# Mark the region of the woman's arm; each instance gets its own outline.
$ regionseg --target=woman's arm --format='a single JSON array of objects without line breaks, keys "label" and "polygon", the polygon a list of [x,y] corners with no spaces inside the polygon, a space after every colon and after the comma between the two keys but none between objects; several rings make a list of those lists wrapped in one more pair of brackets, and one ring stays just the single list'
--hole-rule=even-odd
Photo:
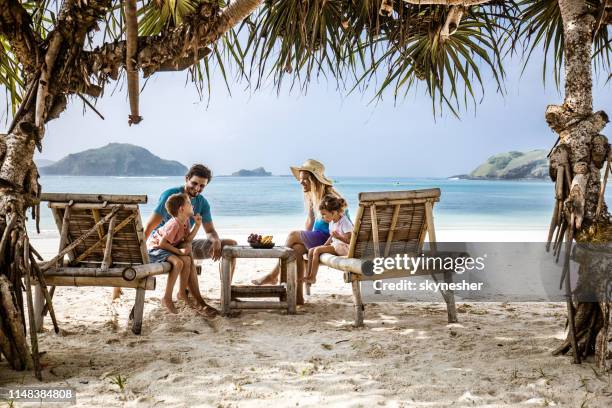
[{"label": "woman's arm", "polygon": [[312,207],[310,207],[305,224],[305,228],[307,231],[311,231],[313,228],[315,221],[315,216],[314,211]]},{"label": "woman's arm", "polygon": [[332,240],[332,236],[330,236],[325,242],[322,246],[326,246],[331,245]]}]

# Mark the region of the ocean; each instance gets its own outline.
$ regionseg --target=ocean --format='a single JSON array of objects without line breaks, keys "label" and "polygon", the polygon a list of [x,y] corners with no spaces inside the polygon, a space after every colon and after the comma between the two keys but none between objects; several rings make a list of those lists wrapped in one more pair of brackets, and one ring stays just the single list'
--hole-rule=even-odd
[{"label": "ocean", "polygon": [[[554,184],[549,181],[484,181],[431,178],[374,177],[338,177],[334,179],[337,188],[349,202],[351,214],[355,214],[358,201],[358,193],[366,191],[407,190],[439,187],[442,193],[440,202],[434,207],[436,229],[487,230],[540,230],[548,228],[554,201]],[[204,196],[210,201],[215,226],[226,234],[265,231],[286,231],[303,228],[305,216],[301,188],[292,176],[257,177],[220,177],[213,179],[204,191]],[[146,194],[149,202],[140,208],[145,221],[154,208],[160,193],[165,189],[183,184],[183,177],[89,177],[43,176],[41,182],[44,192],[67,192],[123,194]],[[57,234],[55,224],[48,208],[43,203],[41,214],[41,230],[47,233]],[[29,221],[29,229],[34,230],[34,223]],[[612,201],[608,191],[607,198],[608,202]]]}]

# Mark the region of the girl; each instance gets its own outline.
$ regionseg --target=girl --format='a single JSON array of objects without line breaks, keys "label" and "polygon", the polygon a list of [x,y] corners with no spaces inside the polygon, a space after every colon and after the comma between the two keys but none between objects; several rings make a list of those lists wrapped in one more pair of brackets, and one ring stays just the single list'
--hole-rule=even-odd
[{"label": "girl", "polygon": [[353,225],[349,218],[344,214],[347,206],[346,200],[335,196],[325,196],[319,207],[322,218],[329,223],[330,236],[323,245],[309,249],[308,256],[308,264],[307,271],[305,275],[304,282],[312,284],[316,283],[316,276],[318,271],[320,254],[329,253],[340,256],[346,256],[349,251],[349,245],[353,229]]}]

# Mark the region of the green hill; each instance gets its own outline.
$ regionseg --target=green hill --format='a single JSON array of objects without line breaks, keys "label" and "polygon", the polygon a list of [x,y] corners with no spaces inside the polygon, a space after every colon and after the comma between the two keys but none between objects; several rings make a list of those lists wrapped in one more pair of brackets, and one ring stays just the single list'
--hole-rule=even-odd
[{"label": "green hill", "polygon": [[480,165],[469,174],[458,177],[470,179],[543,179],[548,177],[548,162],[546,150],[532,150],[534,151],[522,152],[514,151],[493,155],[485,163]]},{"label": "green hill", "polygon": [[40,168],[41,174],[52,175],[97,176],[183,176],[188,169],[179,162],[162,159],[154,155],[146,149],[135,145],[118,143],[111,143],[103,147],[86,150],[78,153],[70,154],[53,164]]},{"label": "green hill", "polygon": [[269,176],[273,175],[271,173],[266,171],[263,167],[259,167],[257,168],[252,170],[248,170],[242,169],[236,172],[232,173],[232,176],[248,177],[255,176]]}]

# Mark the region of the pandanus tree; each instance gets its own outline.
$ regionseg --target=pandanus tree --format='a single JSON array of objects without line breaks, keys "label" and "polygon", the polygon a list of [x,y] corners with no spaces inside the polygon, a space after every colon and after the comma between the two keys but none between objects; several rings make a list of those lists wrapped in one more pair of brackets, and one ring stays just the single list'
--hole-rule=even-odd
[{"label": "pandanus tree", "polygon": [[[6,92],[6,106],[11,116],[6,134],[0,136],[0,352],[16,370],[32,366],[40,377],[36,334],[30,317],[31,350],[26,341],[25,316],[22,277],[26,288],[26,303],[31,314],[32,298],[29,288],[32,278],[44,279],[36,263],[36,252],[29,244],[26,228],[26,210],[32,207],[34,218],[38,217],[37,207],[41,190],[37,168],[33,161],[34,149],[42,149],[46,123],[59,117],[73,97],[79,98],[95,109],[92,102],[103,94],[105,86],[126,72],[131,110],[129,123],[138,123],[141,119],[138,109],[138,74],[147,77],[161,71],[176,71],[192,67],[195,79],[208,69],[201,61],[215,46],[216,42],[259,5],[261,0],[236,0],[227,5],[217,0],[159,0],[142,2],[138,11],[136,0],[74,0],[54,1],[0,0],[0,83]],[[141,15],[141,36],[137,33],[139,11]],[[51,300],[46,293],[48,306]]]},{"label": "pandanus tree", "polygon": [[[562,240],[607,243],[611,240],[610,216],[601,195],[600,170],[609,153],[609,143],[600,133],[608,119],[603,112],[592,112],[592,65],[595,56],[604,71],[610,69],[608,26],[612,21],[609,0],[583,0],[505,1],[463,0],[235,0],[223,9],[217,0],[144,1],[137,8],[133,0],[118,1],[68,0],[63,2],[0,0],[0,81],[7,91],[7,102],[12,118],[8,131],[0,141],[0,269],[0,281],[11,295],[0,294],[3,323],[10,312],[16,327],[0,326],[0,349],[15,368],[24,368],[37,352],[26,346],[20,284],[30,267],[27,237],[24,225],[26,208],[36,207],[40,186],[32,158],[36,145],[41,149],[45,123],[58,117],[74,95],[89,103],[102,95],[105,85],[126,73],[131,111],[129,123],[140,122],[138,73],[146,77],[161,71],[189,69],[193,78],[201,80],[208,74],[209,58],[222,59],[215,41],[222,38],[230,59],[255,89],[270,81],[281,87],[287,77],[291,86],[304,87],[321,76],[334,78],[341,88],[360,92],[375,87],[375,96],[382,97],[389,87],[396,98],[422,83],[434,106],[459,114],[462,105],[479,100],[485,85],[480,70],[486,66],[497,83],[497,90],[503,90],[503,58],[506,53],[524,46],[528,54],[539,45],[565,68],[565,102],[561,105],[550,105],[545,118],[560,137],[551,157],[551,175],[560,181],[553,226],[557,232],[557,250]],[[575,358],[596,352],[599,365],[605,365],[610,301],[595,303],[569,303],[570,335],[558,352],[572,348]],[[599,259],[582,268],[581,282],[592,282],[612,269]],[[231,28],[244,19],[238,30]]]}]

